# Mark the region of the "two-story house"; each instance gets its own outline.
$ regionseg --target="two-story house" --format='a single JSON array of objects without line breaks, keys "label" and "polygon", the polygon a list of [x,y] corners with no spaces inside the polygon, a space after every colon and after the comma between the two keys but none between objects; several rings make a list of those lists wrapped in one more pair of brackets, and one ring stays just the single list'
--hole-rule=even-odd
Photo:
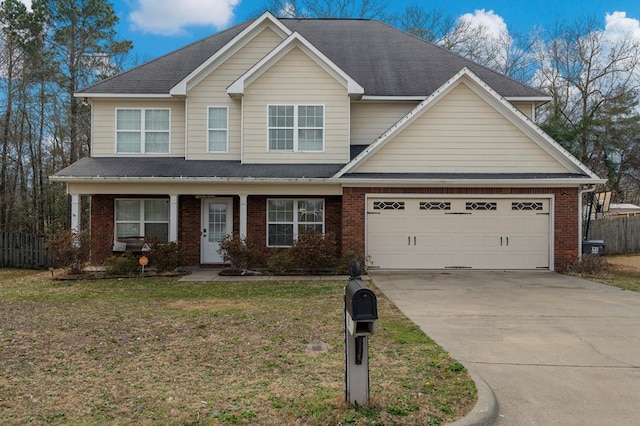
[{"label": "two-story house", "polygon": [[336,235],[343,250],[367,253],[374,268],[413,268],[553,269],[574,261],[580,254],[581,194],[604,182],[534,124],[536,107],[550,99],[542,93],[381,22],[343,19],[277,19],[267,12],[259,18],[231,28],[78,92],[92,107],[91,155],[50,177],[67,185],[72,201],[72,226],[78,226],[80,196],[91,196],[92,260],[98,263],[111,253],[115,242],[129,236],[152,236],[161,241],[181,241],[189,249],[191,265],[221,263],[217,245],[223,235],[235,231],[262,247],[290,247],[299,232],[311,229]]}]

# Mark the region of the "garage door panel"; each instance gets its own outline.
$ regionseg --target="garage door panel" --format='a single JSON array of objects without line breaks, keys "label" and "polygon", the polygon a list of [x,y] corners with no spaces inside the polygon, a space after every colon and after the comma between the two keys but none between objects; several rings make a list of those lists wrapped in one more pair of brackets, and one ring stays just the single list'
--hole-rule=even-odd
[{"label": "garage door panel", "polygon": [[374,266],[385,268],[419,268],[430,269],[453,268],[502,269],[532,269],[549,267],[550,199],[493,199],[489,198],[432,199],[424,198],[391,199],[368,199],[367,232],[367,249]]}]

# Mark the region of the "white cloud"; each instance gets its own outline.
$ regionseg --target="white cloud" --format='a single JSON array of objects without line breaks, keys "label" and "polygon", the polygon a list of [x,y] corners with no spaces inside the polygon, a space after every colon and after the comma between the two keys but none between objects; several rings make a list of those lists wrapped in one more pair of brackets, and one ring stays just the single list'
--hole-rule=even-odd
[{"label": "white cloud", "polygon": [[605,14],[605,29],[604,33],[606,38],[613,41],[629,38],[634,38],[640,40],[640,20],[626,17],[626,12],[622,11],[615,11],[611,14]]},{"label": "white cloud", "polygon": [[492,10],[486,11],[484,8],[479,10],[476,10],[472,13],[467,13],[458,18],[461,20],[470,23],[471,27],[478,28],[484,28],[488,37],[496,39],[500,38],[504,34],[508,34],[507,26],[503,18]]},{"label": "white cloud", "polygon": [[129,14],[129,19],[135,29],[154,34],[163,35],[175,35],[183,32],[185,27],[192,26],[209,26],[221,29],[228,25],[232,21],[234,8],[241,0],[138,0],[136,9]]}]

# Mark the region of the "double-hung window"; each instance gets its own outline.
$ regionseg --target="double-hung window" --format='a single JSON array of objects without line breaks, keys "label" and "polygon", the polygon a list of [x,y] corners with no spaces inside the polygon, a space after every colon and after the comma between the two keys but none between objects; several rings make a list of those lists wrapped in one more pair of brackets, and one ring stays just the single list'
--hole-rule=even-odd
[{"label": "double-hung window", "polygon": [[208,152],[228,152],[228,107],[208,107]]},{"label": "double-hung window", "polygon": [[267,202],[267,245],[271,247],[284,246],[292,246],[295,240],[300,233],[307,232],[324,232],[324,200],[320,199],[269,199]]},{"label": "double-hung window", "polygon": [[167,242],[169,229],[169,199],[117,199],[115,202],[115,234],[116,240],[120,238],[135,237],[150,237],[155,238],[157,242]]},{"label": "double-hung window", "polygon": [[268,105],[268,142],[270,151],[314,152],[313,151],[321,152],[324,148],[324,106],[320,105]]},{"label": "double-hung window", "polygon": [[170,109],[135,109],[116,109],[116,147],[117,153],[169,153],[170,147]]}]

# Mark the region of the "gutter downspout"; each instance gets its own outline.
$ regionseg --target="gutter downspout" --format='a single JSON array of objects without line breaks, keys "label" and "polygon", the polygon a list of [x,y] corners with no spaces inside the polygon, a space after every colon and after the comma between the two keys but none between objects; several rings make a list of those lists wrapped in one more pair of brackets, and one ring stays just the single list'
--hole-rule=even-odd
[{"label": "gutter downspout", "polygon": [[581,258],[583,253],[582,252],[583,230],[583,195],[588,192],[594,192],[596,188],[595,184],[587,188],[583,189],[579,191],[578,202],[579,212],[578,225],[579,235],[580,237],[578,249],[578,254],[579,254],[578,258]]}]

